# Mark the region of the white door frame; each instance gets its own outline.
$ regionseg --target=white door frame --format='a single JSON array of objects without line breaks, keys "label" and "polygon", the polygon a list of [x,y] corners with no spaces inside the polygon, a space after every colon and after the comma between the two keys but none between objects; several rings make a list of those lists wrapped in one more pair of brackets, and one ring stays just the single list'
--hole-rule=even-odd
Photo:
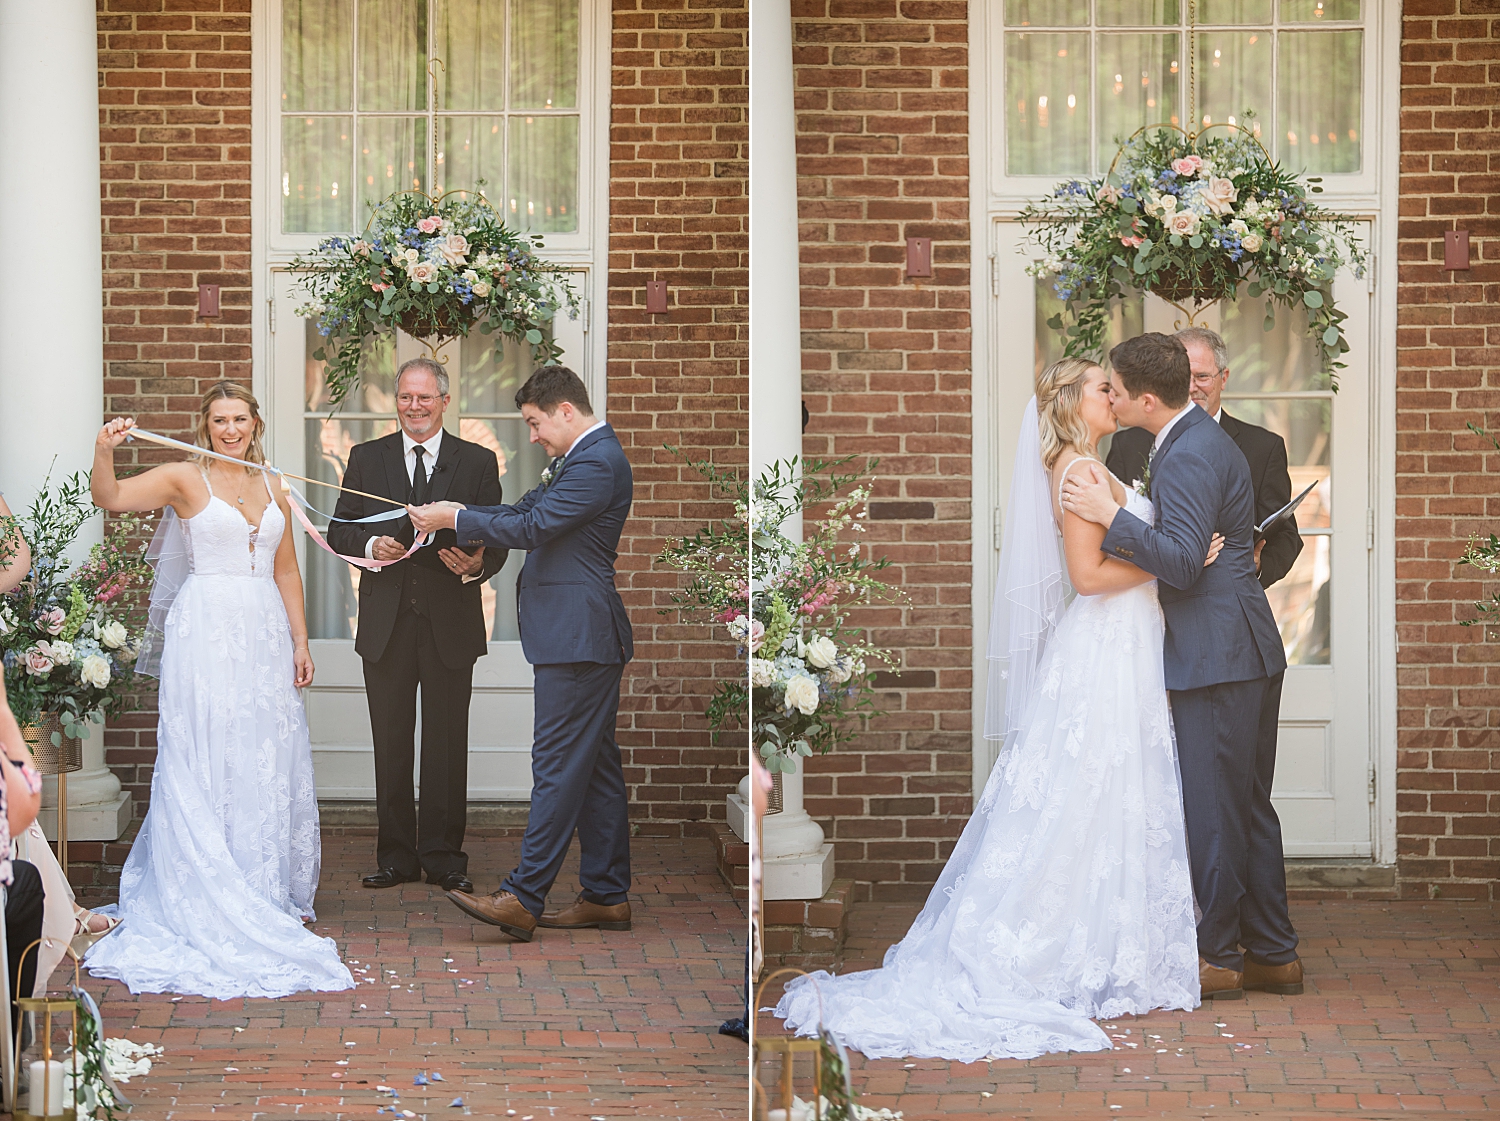
[{"label": "white door frame", "polygon": [[[1374,863],[1394,864],[1396,856],[1396,581],[1395,577],[1396,321],[1397,212],[1399,199],[1400,5],[1377,2],[1368,3],[1365,86],[1367,157],[1376,172],[1374,193],[1344,199],[1330,191],[1324,199],[1373,223],[1372,266],[1374,277],[1370,330],[1370,502],[1374,515],[1374,548],[1370,551],[1370,726],[1376,786],[1371,825]],[[1003,51],[997,51],[1001,0],[982,0],[969,8],[970,219],[972,343],[973,457],[972,615],[973,625],[972,779],[975,796],[988,778],[989,747],[983,737],[990,603],[997,571],[1001,465],[991,436],[1003,421],[988,373],[1007,353],[997,336],[991,232],[995,218],[1016,218],[1028,200],[1026,195],[1006,194],[992,171],[1004,143],[1004,118],[993,112],[995,89],[1004,87]]]}]

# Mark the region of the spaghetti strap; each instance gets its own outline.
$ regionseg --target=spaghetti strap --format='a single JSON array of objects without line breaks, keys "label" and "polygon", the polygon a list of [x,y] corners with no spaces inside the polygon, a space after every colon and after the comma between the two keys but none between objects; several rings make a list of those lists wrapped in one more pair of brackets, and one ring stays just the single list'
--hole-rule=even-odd
[{"label": "spaghetti strap", "polygon": [[1078,462],[1085,460],[1096,463],[1101,463],[1096,457],[1080,454],[1065,467],[1058,480],[1056,497],[1059,507],[1061,507],[1061,494],[1062,486],[1072,469]]}]

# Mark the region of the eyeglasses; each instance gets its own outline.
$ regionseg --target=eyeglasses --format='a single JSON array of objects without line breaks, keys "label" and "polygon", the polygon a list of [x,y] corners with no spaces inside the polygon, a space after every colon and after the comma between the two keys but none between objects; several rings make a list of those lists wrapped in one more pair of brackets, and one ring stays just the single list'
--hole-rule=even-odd
[{"label": "eyeglasses", "polygon": [[417,403],[423,406],[429,406],[442,399],[442,395],[415,395],[404,393],[397,395],[396,399],[398,406],[405,408]]},{"label": "eyeglasses", "polygon": [[1218,370],[1210,373],[1192,373],[1191,378],[1192,382],[1197,385],[1206,386],[1219,379],[1225,374],[1226,370]]}]

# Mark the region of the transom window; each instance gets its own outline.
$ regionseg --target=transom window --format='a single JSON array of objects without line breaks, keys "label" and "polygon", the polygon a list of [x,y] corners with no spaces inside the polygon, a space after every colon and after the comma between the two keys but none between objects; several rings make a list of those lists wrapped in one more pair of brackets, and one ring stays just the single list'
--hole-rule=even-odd
[{"label": "transom window", "polygon": [[1091,175],[1106,172],[1121,142],[1142,125],[1167,122],[1191,130],[1217,123],[1242,123],[1247,109],[1255,114],[1251,127],[1274,157],[1293,170],[1316,174],[1350,174],[1362,170],[1361,112],[1364,39],[1362,0],[1196,0],[1196,122],[1186,122],[1190,0],[1004,0],[1006,171],[1008,175]]},{"label": "transom window", "polygon": [[398,190],[482,190],[516,229],[570,234],[579,230],[580,0],[283,0],[281,48],[281,232],[324,233],[362,229],[372,204]]}]

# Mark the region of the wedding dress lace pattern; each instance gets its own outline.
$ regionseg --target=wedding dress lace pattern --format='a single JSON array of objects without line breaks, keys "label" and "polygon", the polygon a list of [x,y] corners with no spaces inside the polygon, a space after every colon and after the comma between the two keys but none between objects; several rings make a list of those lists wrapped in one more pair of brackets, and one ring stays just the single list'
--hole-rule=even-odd
[{"label": "wedding dress lace pattern", "polygon": [[294,679],[290,626],[273,574],[275,552],[287,525],[275,501],[267,505],[258,531],[229,503],[213,495],[204,511],[183,521],[192,567],[167,616],[160,674],[158,744],[150,808],[121,875],[118,930],[92,947],[85,960],[93,975],[121,980],[134,992],[172,992],[217,998],[278,997],[301,991],[336,991],[354,987],[335,943],[308,930],[320,868],[320,837],[308,727]]},{"label": "wedding dress lace pattern", "polygon": [[[1090,1018],[1108,1019],[1158,1008],[1193,1009],[1199,1002],[1197,945],[1179,780],[1162,667],[1163,620],[1154,581],[1128,590],[1074,599],[1043,652],[1036,689],[1016,736],[996,763],[969,822],[924,908],[905,938],[887,951],[882,968],[835,977],[823,971],[792,981],[775,1010],[797,1034],[814,1034],[820,1020],[848,1046],[871,1058],[935,1057],[966,1062],[987,1058],[1032,1058],[1050,1052],[1110,1049],[1109,1038]],[[1127,509],[1149,521],[1150,502],[1127,489]]]}]

